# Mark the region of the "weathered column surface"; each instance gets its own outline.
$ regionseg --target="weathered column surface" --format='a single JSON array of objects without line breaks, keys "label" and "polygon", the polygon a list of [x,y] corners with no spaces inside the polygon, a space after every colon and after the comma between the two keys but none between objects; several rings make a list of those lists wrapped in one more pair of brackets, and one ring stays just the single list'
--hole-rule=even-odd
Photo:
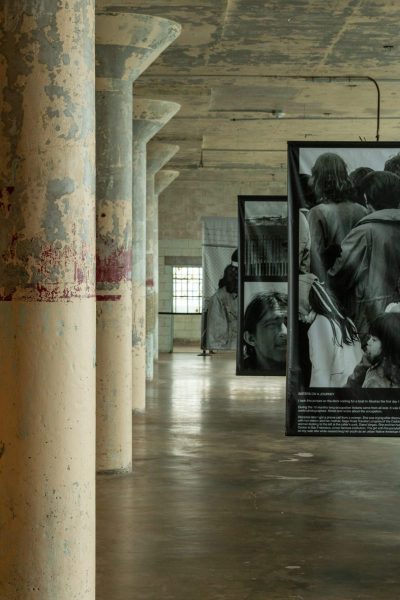
[{"label": "weathered column surface", "polygon": [[73,2],[20,2],[4,0],[0,4],[0,336],[0,598],[7,600],[94,600],[95,503],[95,235],[94,226],[95,162],[94,0],[77,0]]},{"label": "weathered column surface", "polygon": [[132,429],[131,422],[132,400],[132,353],[131,349],[132,315],[132,83],[179,34],[180,26],[170,20],[135,13],[125,7],[123,12],[119,12],[113,7],[112,11],[97,11],[96,16],[96,114],[97,184],[97,241],[96,264],[97,290],[97,469],[102,472],[130,471],[132,467]]},{"label": "weathered column surface", "polygon": [[[156,316],[156,305],[158,305],[158,298],[156,297],[155,280],[155,274],[158,273],[158,256],[155,252],[158,247],[158,232],[156,229],[158,207],[155,196],[155,175],[176,153],[179,149],[179,145],[165,144],[154,141],[148,144],[147,157],[147,198],[146,221],[146,380],[152,380],[154,372],[155,344]],[[157,243],[155,238],[157,234]]]},{"label": "weathered column surface", "polygon": [[162,169],[156,173],[155,178],[155,185],[154,189],[157,199],[161,193],[180,175],[180,171],[168,169]]},{"label": "weathered column surface", "polygon": [[177,113],[180,107],[178,103],[138,98],[134,98],[133,117],[133,257],[132,268],[133,312],[132,347],[133,387],[133,410],[142,413],[145,409],[146,371],[146,233],[146,152],[147,144],[154,135]]},{"label": "weathered column surface", "polygon": [[172,170],[162,169],[155,174],[154,186],[155,200],[155,218],[154,243],[155,245],[154,252],[157,262],[154,267],[154,293],[155,297],[154,308],[155,319],[154,342],[154,357],[156,361],[159,356],[159,225],[158,227],[159,219],[159,195],[179,176],[180,172],[176,170]]}]

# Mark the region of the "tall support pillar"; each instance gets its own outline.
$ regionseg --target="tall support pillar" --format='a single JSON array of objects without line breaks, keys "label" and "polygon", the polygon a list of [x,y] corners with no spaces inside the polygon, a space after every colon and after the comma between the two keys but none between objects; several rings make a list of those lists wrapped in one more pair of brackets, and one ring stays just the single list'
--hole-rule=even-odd
[{"label": "tall support pillar", "polygon": [[158,205],[156,201],[155,190],[155,175],[176,153],[179,149],[179,145],[165,144],[153,141],[148,144],[147,161],[147,199],[146,222],[146,380],[152,381],[154,374],[155,344],[156,320],[157,320],[156,307],[158,304],[158,298],[156,294],[155,281],[156,273],[158,277]]},{"label": "tall support pillar", "polygon": [[72,2],[19,2],[4,0],[0,4],[0,120],[0,441],[0,597],[5,600],[94,600],[95,514],[95,247],[95,153],[94,0],[76,0]]},{"label": "tall support pillar", "polygon": [[155,245],[154,255],[157,259],[157,263],[154,268],[155,305],[155,321],[154,344],[154,358],[157,360],[159,356],[159,319],[158,315],[159,311],[159,228],[158,224],[159,220],[159,195],[179,176],[180,172],[176,170],[172,170],[162,169],[156,173],[154,185],[155,201],[155,229],[154,233]]},{"label": "tall support pillar", "polygon": [[139,98],[134,98],[133,119],[133,261],[132,265],[133,315],[132,345],[133,387],[133,411],[143,412],[145,408],[146,374],[146,236],[146,152],[147,144],[154,135],[176,114],[180,107],[177,103]]},{"label": "tall support pillar", "polygon": [[97,470],[104,472],[119,472],[130,471],[132,467],[132,352],[131,347],[132,325],[132,101],[132,83],[179,34],[180,26],[170,20],[134,13],[124,6],[124,13],[114,8],[96,13],[96,118],[97,178],[97,241],[96,264],[97,290]]}]

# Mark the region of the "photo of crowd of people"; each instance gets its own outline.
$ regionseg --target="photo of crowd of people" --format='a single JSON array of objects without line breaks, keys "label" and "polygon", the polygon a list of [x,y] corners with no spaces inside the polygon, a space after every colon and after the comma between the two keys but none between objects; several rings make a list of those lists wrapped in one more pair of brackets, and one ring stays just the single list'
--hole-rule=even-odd
[{"label": "photo of crowd of people", "polygon": [[299,346],[297,371],[302,388],[400,388],[400,148],[391,147],[362,149],[344,146],[329,148],[301,148],[297,178],[292,180],[292,205],[298,212],[298,338],[296,342]]}]

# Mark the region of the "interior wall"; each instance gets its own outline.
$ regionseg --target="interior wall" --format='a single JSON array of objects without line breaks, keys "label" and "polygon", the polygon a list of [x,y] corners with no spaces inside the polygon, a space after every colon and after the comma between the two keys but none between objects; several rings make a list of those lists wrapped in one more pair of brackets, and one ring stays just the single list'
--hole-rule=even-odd
[{"label": "interior wall", "polygon": [[166,250],[164,243],[160,242],[159,247],[159,352],[172,352],[173,348],[173,327],[172,306],[172,292],[173,270],[172,266],[166,266],[164,263],[165,250]]},{"label": "interior wall", "polygon": [[[233,217],[237,216],[237,195],[281,195],[286,194],[286,182],[269,182],[264,180],[232,181],[227,181],[222,178],[210,181],[182,179],[178,178],[159,196],[159,240],[174,239],[180,239],[201,240],[202,234],[201,217],[222,216]],[[205,179],[207,170],[205,168]]]},{"label": "interior wall", "polygon": [[200,351],[201,323],[201,315],[174,315],[174,321],[173,332],[174,344],[197,343]]},{"label": "interior wall", "polygon": [[[159,197],[159,312],[172,313],[172,266],[166,264],[166,259],[173,257],[176,266],[190,263],[190,257],[194,258],[192,265],[201,264],[202,217],[216,216],[237,217],[237,195],[279,195],[286,194],[286,185],[278,182],[256,181],[231,181],[217,180],[193,181],[177,178]],[[183,315],[159,314],[159,352],[172,352],[174,341],[198,342],[200,349],[201,315]]]},{"label": "interior wall", "polygon": [[169,314],[159,314],[159,352],[172,352],[174,342],[198,342],[200,349],[201,321],[201,315],[173,315],[173,266],[165,263],[173,262],[175,266],[194,266],[201,265],[201,239],[163,239],[159,241],[159,313],[171,313]]}]

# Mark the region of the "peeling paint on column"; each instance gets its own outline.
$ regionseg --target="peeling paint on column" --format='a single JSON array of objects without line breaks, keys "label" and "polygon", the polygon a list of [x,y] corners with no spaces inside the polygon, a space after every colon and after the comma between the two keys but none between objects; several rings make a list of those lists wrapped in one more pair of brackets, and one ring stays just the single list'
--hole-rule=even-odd
[{"label": "peeling paint on column", "polygon": [[162,169],[156,173],[155,178],[155,193],[157,197],[179,176],[180,172],[176,170],[166,169]]},{"label": "peeling paint on column", "polygon": [[[100,10],[99,14],[107,13],[113,16],[112,23],[109,19],[110,26],[101,30],[101,36],[104,45],[109,46],[108,54],[101,52],[96,60],[101,67],[105,77],[115,77],[123,79],[130,79],[132,73],[132,79],[137,79],[150,65],[181,33],[181,25],[171,20],[151,15],[139,14],[136,7],[122,4],[116,4]],[[135,17],[136,23],[135,30],[130,29],[128,14]],[[118,28],[118,36],[114,35]],[[126,49],[131,48],[130,54]]]},{"label": "peeling paint on column", "polygon": [[97,142],[97,208],[96,213],[97,233],[96,272],[97,290],[112,289],[122,281],[131,281],[131,237],[132,219],[131,212],[132,178],[131,174],[132,150],[132,137],[131,128],[127,127],[132,109],[132,97],[131,84],[118,85],[118,91],[106,92],[102,90],[96,92],[96,102],[97,118],[96,122]]},{"label": "peeling paint on column", "polygon": [[179,145],[165,144],[153,141],[148,144],[147,161],[147,199],[146,222],[146,282],[148,282],[146,286],[146,344],[148,348],[146,363],[146,377],[149,381],[153,379],[153,364],[157,345],[155,339],[157,327],[157,312],[156,314],[157,301],[155,283],[158,273],[158,251],[156,255],[156,249],[158,246],[158,208],[157,199],[155,193],[155,175],[176,153],[179,149]]},{"label": "peeling paint on column", "polygon": [[159,226],[158,222],[159,218],[159,196],[179,175],[179,171],[163,169],[155,173],[154,184],[155,209],[154,248],[154,257],[155,261],[154,268],[154,310],[155,316],[154,339],[154,356],[157,361],[159,354],[159,265],[158,261],[159,253]]},{"label": "peeling paint on column", "polygon": [[110,295],[96,294],[96,300],[100,302],[105,301],[113,301],[113,302],[121,300],[122,297],[123,296],[118,294]]},{"label": "peeling paint on column", "polygon": [[172,102],[139,98],[134,98],[133,109],[133,239],[132,290],[133,296],[132,311],[133,315],[132,332],[133,400],[133,410],[141,412],[145,411],[146,371],[146,181],[146,150],[149,140],[180,110],[180,105]]},{"label": "peeling paint on column", "polygon": [[126,6],[120,11],[114,9],[98,11],[96,15],[96,99],[97,201],[96,213],[97,233],[96,260],[97,290],[97,470],[102,471],[130,471],[132,462],[132,433],[131,426],[132,390],[132,204],[132,83],[178,35],[181,27],[173,22],[162,18],[136,14]]},{"label": "peeling paint on column", "polygon": [[129,281],[131,277],[131,260],[132,258],[130,249],[116,249],[105,259],[97,260],[96,272],[96,276],[98,284],[98,289],[100,289],[100,284],[104,284],[104,289],[107,289],[107,283],[111,288],[113,284],[118,284],[122,281]]},{"label": "peeling paint on column", "polygon": [[95,155],[94,0],[3,0],[0,5],[0,249],[0,488],[0,521],[3,525],[0,540],[0,597],[16,600],[94,600],[95,596],[95,318]]},{"label": "peeling paint on column", "polygon": [[[89,109],[93,92],[87,82],[93,78],[89,73],[83,83],[77,82],[73,90],[66,67],[74,78],[76,67],[66,60],[66,56],[76,55],[76,42],[81,36],[81,29],[89,23],[83,2],[77,2],[74,8],[63,8],[77,25],[63,40],[60,33],[61,21],[52,1],[32,6],[31,2],[19,2],[17,7],[6,1],[4,7],[4,26],[0,47],[0,62],[2,113],[4,141],[0,167],[1,194],[0,203],[0,226],[2,233],[0,244],[0,300],[54,301],[75,298],[89,298],[94,296],[94,269],[86,267],[90,258],[87,231],[89,208],[79,201],[82,194],[82,179],[89,193],[94,192],[93,159],[86,149],[71,172],[72,176],[64,178],[65,162],[75,144],[86,141],[93,133],[94,118]],[[57,176],[47,182],[44,177],[26,178],[28,171],[39,173],[47,168]],[[93,60],[93,53],[85,51],[81,71],[88,69]],[[28,134],[39,122],[42,128],[39,136],[33,141]],[[75,225],[74,233],[64,225],[72,214]],[[45,262],[52,257],[59,267],[51,270]],[[75,257],[74,263],[57,260],[59,256]],[[18,31],[18,48],[15,52],[14,31]],[[46,252],[42,251],[44,230],[46,241]],[[75,275],[78,269],[84,276],[77,279]],[[42,221],[36,217],[42,213]]]}]

